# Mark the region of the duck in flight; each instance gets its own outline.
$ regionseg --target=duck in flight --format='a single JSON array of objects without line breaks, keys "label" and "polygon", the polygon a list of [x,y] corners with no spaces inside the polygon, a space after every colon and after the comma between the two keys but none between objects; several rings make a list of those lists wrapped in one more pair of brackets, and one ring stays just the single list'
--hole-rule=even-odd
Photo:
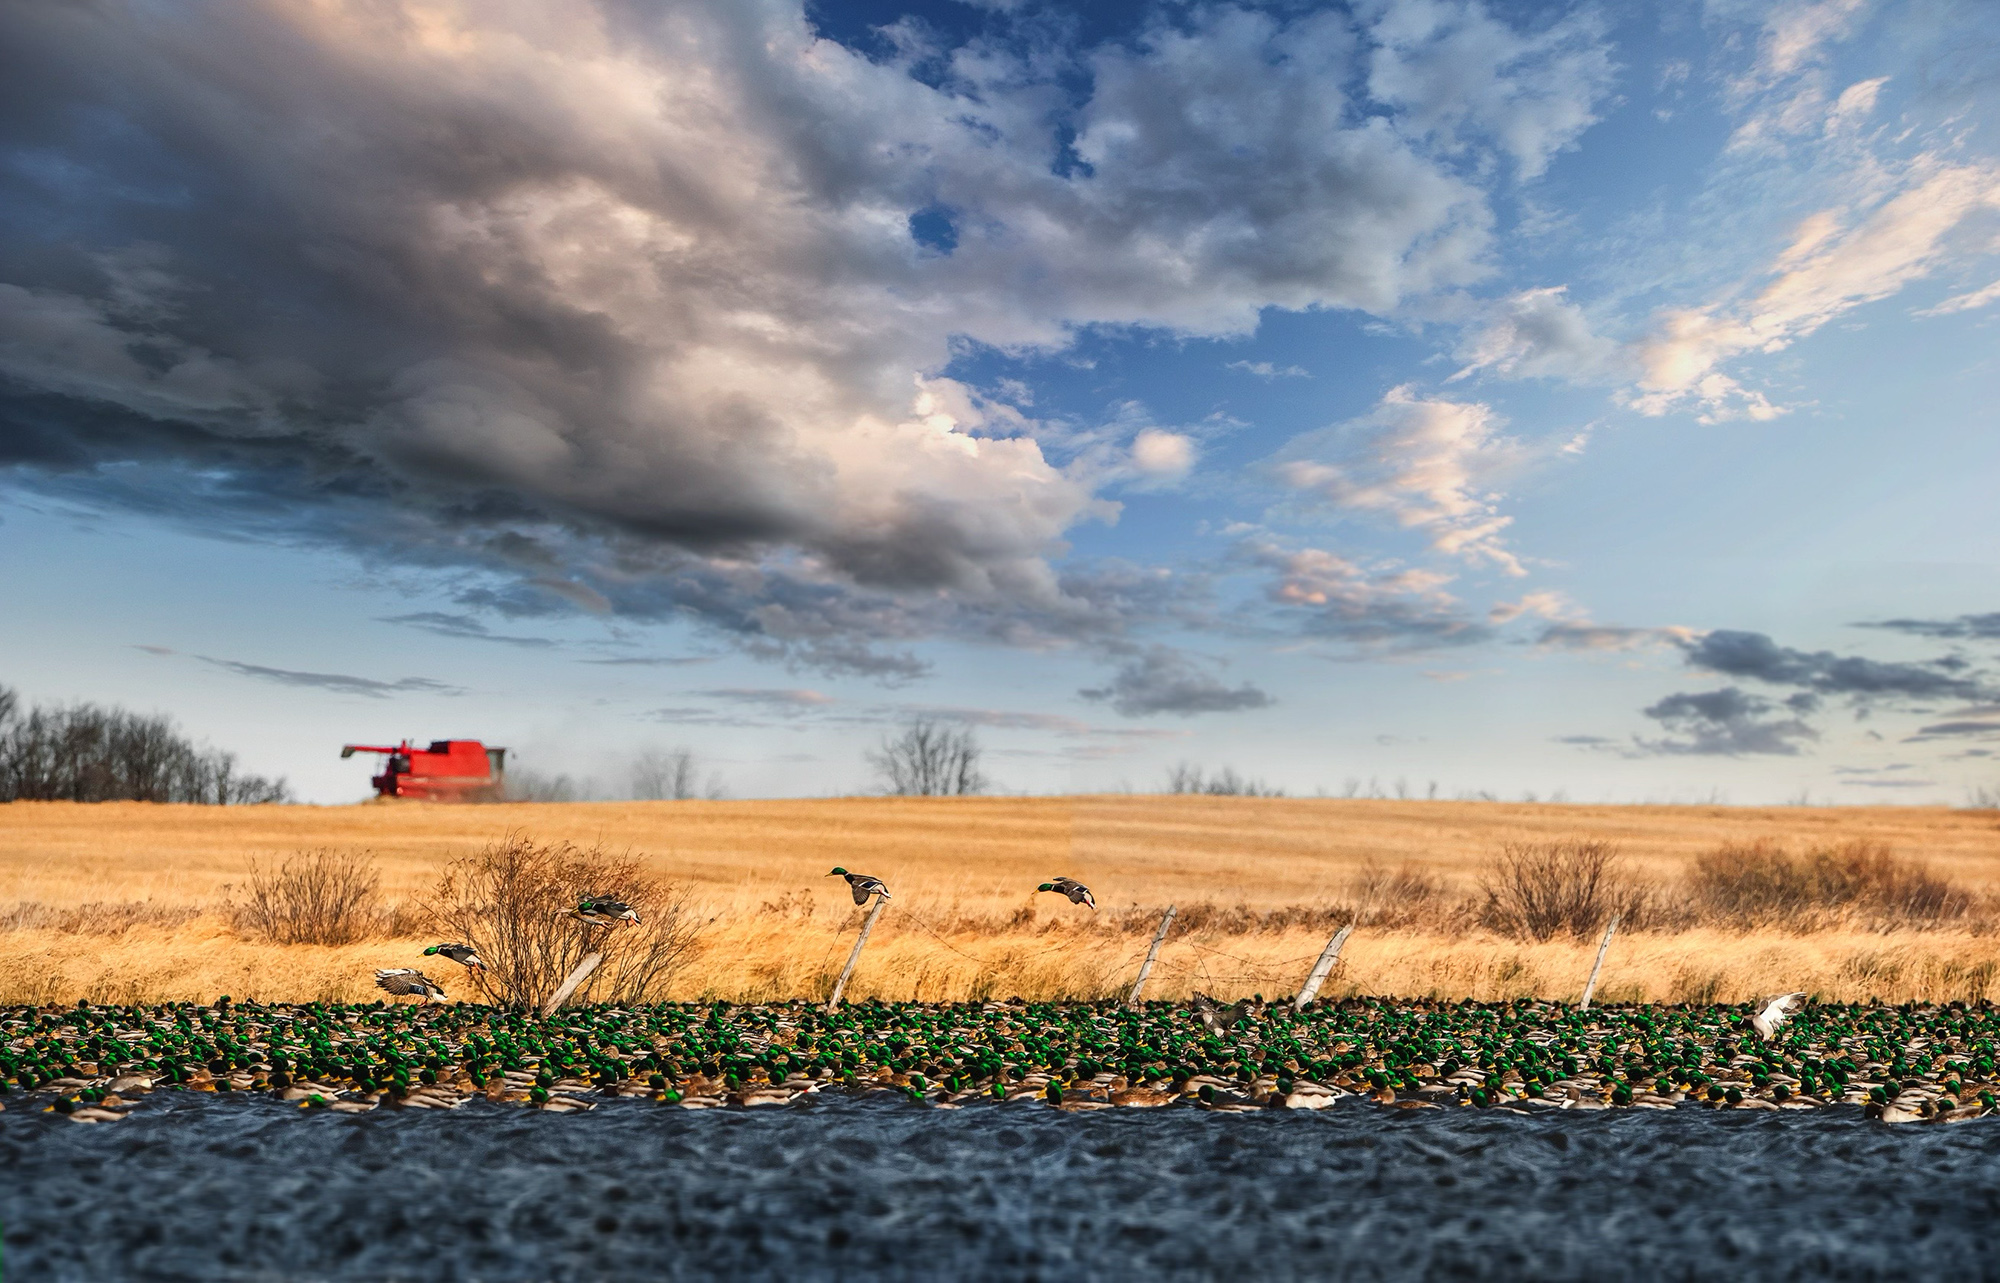
[{"label": "duck in flight", "polygon": [[1085,905],[1091,909],[1095,910],[1095,901],[1090,889],[1074,879],[1066,877],[1057,877],[1038,886],[1037,892],[1053,892],[1066,896],[1072,903]]},{"label": "duck in flight", "polygon": [[1772,997],[1766,1000],[1765,1005],[1752,1018],[1752,1024],[1764,1041],[1774,1038],[1779,1027],[1787,1021],[1803,1004],[1805,993],[1801,991]]},{"label": "duck in flight", "polygon": [[852,873],[839,866],[835,866],[827,876],[842,876],[849,885],[856,905],[861,905],[866,903],[870,895],[878,895],[884,900],[892,898],[886,885],[881,879],[872,876]]},{"label": "duck in flight", "polygon": [[640,918],[630,905],[607,896],[596,896],[583,899],[571,916],[589,925],[604,927],[615,927],[622,923],[640,925]]},{"label": "duck in flight", "polygon": [[425,1004],[448,997],[440,986],[414,968],[378,969],[375,974],[377,986],[395,996],[418,996]]},{"label": "duck in flight", "polygon": [[428,947],[423,951],[425,956],[441,956],[460,964],[475,972],[486,971],[486,966],[471,945],[462,943],[442,943]]}]

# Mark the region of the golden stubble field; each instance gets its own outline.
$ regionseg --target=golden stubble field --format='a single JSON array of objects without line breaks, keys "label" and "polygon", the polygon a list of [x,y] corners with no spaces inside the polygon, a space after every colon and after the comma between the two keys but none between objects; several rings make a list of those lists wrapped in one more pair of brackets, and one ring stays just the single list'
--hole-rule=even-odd
[{"label": "golden stubble field", "polygon": [[[1129,795],[1045,798],[775,800],[441,806],[416,803],[228,808],[134,804],[13,803],[0,813],[0,1001],[239,999],[368,999],[373,968],[416,964],[425,938],[381,939],[340,947],[266,945],[238,934],[227,911],[252,865],[312,847],[370,851],[379,863],[386,898],[414,902],[449,860],[511,833],[640,854],[656,872],[686,886],[704,926],[700,954],[675,982],[671,997],[764,1000],[824,994],[860,919],[832,865],[883,876],[895,892],[849,989],[850,998],[1105,997],[1129,986],[1158,910],[1173,902],[1189,924],[1170,934],[1148,995],[1291,993],[1325,941],[1320,927],[1245,928],[1246,914],[1351,903],[1364,869],[1417,867],[1468,893],[1504,843],[1581,836],[1615,841],[1632,873],[1669,885],[1693,857],[1728,841],[1775,840],[1798,848],[1876,840],[1981,893],[2000,893],[2000,815],[1947,809],[1651,807]],[[2000,985],[2000,938],[1968,931],[1702,931],[1620,934],[1599,985],[1604,1000],[1736,1000],[1796,987],[1828,1000],[1986,998]],[[1464,927],[1458,930],[1357,930],[1326,993],[1575,998],[1588,971],[1595,943],[1523,943]],[[147,903],[134,925],[62,931],[22,907]],[[1059,873],[1081,878],[1098,894],[1099,914],[1032,890]],[[151,910],[195,910],[185,922],[146,921]],[[430,970],[452,989],[453,966]]]}]

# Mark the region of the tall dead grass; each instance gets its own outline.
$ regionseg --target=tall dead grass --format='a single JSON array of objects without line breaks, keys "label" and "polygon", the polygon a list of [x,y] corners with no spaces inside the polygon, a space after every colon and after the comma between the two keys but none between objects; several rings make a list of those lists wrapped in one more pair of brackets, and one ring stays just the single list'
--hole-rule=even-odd
[{"label": "tall dead grass", "polygon": [[1920,862],[1900,857],[1882,844],[1862,841],[1794,853],[1773,842],[1729,843],[1697,858],[1686,880],[1686,911],[1700,922],[1746,929],[1769,928],[1798,932],[1822,930],[1835,925],[1859,925],[1869,930],[1917,929],[1966,923],[1984,928],[1990,926],[1991,908],[1966,888],[1937,875]]},{"label": "tall dead grass", "polygon": [[[634,803],[536,807],[195,808],[24,803],[0,807],[0,1000],[282,999],[374,1000],[373,969],[422,964],[420,946],[460,934],[424,917],[419,902],[453,860],[482,851],[511,825],[538,841],[577,831],[654,854],[634,856],[642,872],[687,891],[685,912],[705,933],[670,976],[642,986],[648,998],[749,1000],[824,997],[861,921],[839,880],[820,877],[833,863],[886,877],[895,892],[848,988],[852,998],[1122,997],[1167,902],[1180,907],[1147,993],[1162,998],[1293,993],[1329,936],[1349,921],[1358,925],[1324,994],[1575,999],[1603,924],[1542,938],[1487,913],[1485,891],[1510,843],[1615,842],[1601,888],[1614,907],[1643,892],[1643,911],[1626,915],[1598,988],[1605,1001],[1725,1001],[1799,987],[1831,1001],[1995,997],[2000,941],[1992,892],[2000,887],[2000,831],[1989,814],[1908,808],[1597,808],[1157,795],[1129,798]],[[320,848],[373,851],[381,876],[376,924],[347,945],[275,945],[235,917],[247,861]],[[1098,913],[1031,889],[1057,872],[1080,877],[1098,893]],[[1761,840],[1783,895],[1750,894],[1743,853]],[[1853,867],[1818,858],[1861,843],[1880,849]],[[634,992],[608,970],[593,998]],[[1735,877],[1726,895],[1706,866]]]}]

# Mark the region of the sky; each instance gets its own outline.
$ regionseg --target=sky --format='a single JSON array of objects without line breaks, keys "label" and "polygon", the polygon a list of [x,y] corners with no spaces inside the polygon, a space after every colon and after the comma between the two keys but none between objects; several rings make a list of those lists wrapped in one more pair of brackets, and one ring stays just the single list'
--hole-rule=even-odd
[{"label": "sky", "polygon": [[318,803],[364,796],[369,759],[340,760],[341,743],[477,737],[603,798],[622,795],[635,754],[685,746],[732,796],[838,795],[874,788],[867,751],[915,717],[974,731],[999,792],[1158,790],[1175,764],[1234,770],[1290,792],[1651,802],[1957,804],[1999,784],[2000,720],[2000,27],[1987,0],[1044,4],[1029,0],[91,2],[0,7],[0,680],[34,702],[89,700],[160,712]]}]

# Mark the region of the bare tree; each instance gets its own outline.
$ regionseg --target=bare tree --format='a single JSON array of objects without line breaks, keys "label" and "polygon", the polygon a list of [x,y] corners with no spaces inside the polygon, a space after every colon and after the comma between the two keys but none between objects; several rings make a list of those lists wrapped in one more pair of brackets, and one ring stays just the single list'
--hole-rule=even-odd
[{"label": "bare tree", "polygon": [[631,768],[631,790],[634,800],[685,800],[697,798],[719,799],[726,794],[720,779],[711,774],[705,785],[699,779],[699,758],[690,748],[677,746],[671,749],[647,749],[635,759]]},{"label": "bare tree", "polygon": [[515,802],[554,803],[588,800],[588,785],[581,786],[567,774],[546,775],[531,769],[516,767],[506,773],[502,787],[502,800]]},{"label": "bare tree", "polygon": [[287,782],[239,772],[234,754],[192,743],[167,716],[144,717],[119,709],[86,704],[22,708],[15,692],[0,686],[0,800],[134,801],[229,804],[289,801]]},{"label": "bare tree", "polygon": [[1198,794],[1219,796],[1284,797],[1283,790],[1259,780],[1242,776],[1230,766],[1211,774],[1198,766],[1183,762],[1169,769],[1166,791],[1173,794]]},{"label": "bare tree", "polygon": [[979,770],[980,747],[970,729],[949,729],[930,719],[919,719],[909,724],[899,735],[884,738],[880,750],[868,754],[868,759],[889,794],[907,796],[965,795],[983,792],[988,782]]}]

